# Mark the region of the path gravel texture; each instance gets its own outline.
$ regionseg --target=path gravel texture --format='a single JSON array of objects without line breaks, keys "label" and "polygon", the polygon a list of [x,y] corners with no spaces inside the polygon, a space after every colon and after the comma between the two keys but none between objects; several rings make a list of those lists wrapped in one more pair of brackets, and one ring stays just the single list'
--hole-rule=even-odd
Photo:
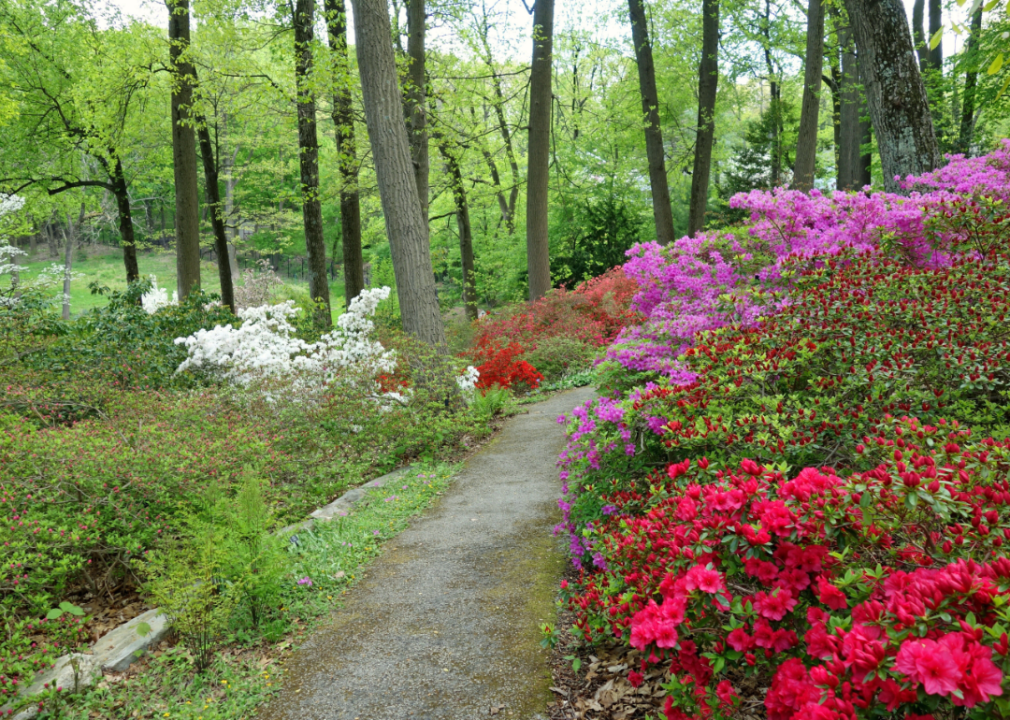
[{"label": "path gravel texture", "polygon": [[467,720],[491,717],[524,720],[540,718],[550,698],[550,673],[540,641],[539,623],[553,617],[555,592],[565,562],[562,546],[550,531],[559,518],[556,502],[560,489],[555,462],[564,442],[564,430],[556,418],[594,396],[591,387],[566,392],[529,407],[529,413],[511,418],[496,438],[470,459],[436,506],[388,544],[386,552],[369,567],[366,577],[348,593],[346,605],[335,613],[330,624],[310,638],[288,662],[283,691],[260,714],[261,720]]}]

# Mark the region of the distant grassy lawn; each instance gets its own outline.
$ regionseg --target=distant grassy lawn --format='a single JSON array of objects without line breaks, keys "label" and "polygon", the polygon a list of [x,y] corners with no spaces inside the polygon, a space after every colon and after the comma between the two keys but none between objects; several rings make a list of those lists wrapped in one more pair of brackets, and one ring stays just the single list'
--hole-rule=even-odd
[{"label": "distant grassy lawn", "polygon": [[[121,250],[100,246],[84,246],[74,258],[73,271],[84,276],[75,278],[71,284],[71,314],[76,315],[93,308],[107,304],[107,297],[90,294],[89,285],[94,281],[113,290],[126,290],[125,270]],[[151,249],[139,253],[138,262],[141,275],[145,277],[155,275],[158,286],[168,289],[169,295],[176,287],[176,260],[174,251]],[[29,268],[20,274],[25,282],[36,279],[41,272],[55,263],[62,265],[62,259],[58,260],[41,253],[29,260],[22,258],[20,264]],[[201,264],[201,280],[205,292],[216,294],[220,292],[220,285],[216,263],[204,260]],[[330,283],[331,302],[334,319],[342,312],[344,287],[342,280]],[[307,288],[307,283],[284,277],[285,284],[303,289]]]}]

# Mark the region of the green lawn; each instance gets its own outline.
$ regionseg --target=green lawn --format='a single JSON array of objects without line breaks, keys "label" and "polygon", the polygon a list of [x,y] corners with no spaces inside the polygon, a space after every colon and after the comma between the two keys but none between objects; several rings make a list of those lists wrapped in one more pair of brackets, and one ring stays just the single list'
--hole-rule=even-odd
[{"label": "green lawn", "polygon": [[[75,315],[107,303],[106,297],[91,294],[88,285],[94,281],[113,290],[122,290],[126,288],[125,273],[121,251],[116,248],[100,246],[83,246],[74,258],[73,271],[82,275],[71,282],[71,314]],[[170,295],[176,286],[175,255],[173,251],[154,249],[140,252],[138,260],[141,276],[155,275],[159,287],[167,288]],[[62,265],[62,259],[56,260],[41,253],[30,259],[21,259],[20,264],[29,268],[21,273],[22,280],[26,282],[36,279],[41,272],[55,263]],[[204,260],[201,264],[201,278],[204,290],[210,293],[220,293],[220,287],[216,263]],[[342,312],[344,287],[342,279],[330,283],[331,302],[334,318]],[[308,284],[294,279],[284,278],[285,284],[304,289]]]}]

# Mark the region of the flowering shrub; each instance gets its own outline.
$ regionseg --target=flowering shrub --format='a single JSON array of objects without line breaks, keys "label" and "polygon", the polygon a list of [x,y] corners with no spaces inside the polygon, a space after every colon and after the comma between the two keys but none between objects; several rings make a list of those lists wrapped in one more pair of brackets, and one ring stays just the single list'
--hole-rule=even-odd
[{"label": "flowering shrub", "polygon": [[478,345],[475,355],[489,358],[475,368],[477,377],[474,387],[478,389],[486,389],[497,385],[502,388],[511,389],[523,386],[529,390],[538,387],[544,376],[525,360],[517,359],[523,352],[523,348],[517,343],[512,343],[504,347],[493,346],[485,340],[483,344]]},{"label": "flowering shrub", "polygon": [[643,666],[668,663],[672,673],[667,704],[668,718],[730,716],[734,695],[730,677],[739,681],[741,670],[772,684],[765,702],[770,719],[871,717],[880,705],[890,712],[931,712],[956,706],[975,707],[1000,696],[1008,649],[1005,627],[1010,620],[1010,560],[1001,557],[1003,544],[1010,540],[1010,441],[970,441],[969,432],[955,424],[932,426],[905,418],[865,444],[879,449],[880,462],[870,471],[843,476],[828,468],[805,468],[793,477],[751,461],[720,467],[706,459],[673,463],[630,489],[608,493],[602,521],[587,531],[595,553],[594,570],[585,569],[566,593],[585,639],[618,638],[647,653]]},{"label": "flowering shrub", "polygon": [[855,468],[871,468],[878,458],[859,452],[865,435],[877,435],[886,416],[914,413],[931,425],[946,416],[1002,437],[1010,433],[1006,389],[1010,384],[1010,340],[1002,330],[1010,307],[1010,257],[991,254],[985,263],[963,258],[945,268],[915,269],[897,261],[864,255],[835,258],[795,281],[797,288],[788,307],[753,327],[704,333],[682,358],[695,380],[688,385],[643,386],[621,400],[603,399],[575,413],[563,464],[569,483],[567,502],[572,511],[573,530],[598,517],[601,500],[585,487],[618,477],[622,486],[666,460],[703,457],[733,464],[746,457],[765,463],[787,463],[791,466],[829,464]]},{"label": "flowering shrub", "polygon": [[998,150],[983,158],[952,157],[943,169],[905,180],[905,186],[914,190],[909,196],[880,193],[834,193],[828,197],[816,190],[807,193],[779,188],[734,196],[731,206],[750,211],[752,225],[745,236],[708,233],[680,239],[665,249],[654,243],[635,245],[623,270],[640,286],[631,306],[646,317],[645,323],[625,329],[607,355],[627,372],[660,374],[678,382],[691,379],[677,360],[699,332],[728,326],[747,327],[784,306],[798,257],[815,266],[816,258],[846,250],[859,252],[885,249],[922,268],[947,264],[951,254],[979,248],[980,230],[985,237],[983,252],[990,251],[1007,237],[1010,214],[1005,204],[1010,198],[1010,141],[1004,140]]},{"label": "flowering shrub", "polygon": [[158,287],[156,276],[152,275],[150,279],[151,281],[151,288],[141,296],[141,305],[147,314],[153,314],[162,308],[172,305],[178,305],[178,292],[173,290],[171,299],[169,299],[167,289]]},{"label": "flowering shrub", "polygon": [[379,303],[389,297],[390,288],[384,287],[364,291],[352,301],[347,311],[338,317],[335,330],[324,335],[315,343],[309,343],[294,335],[295,329],[289,320],[299,312],[292,302],[242,309],[237,312],[242,324],[236,328],[230,324],[199,331],[188,337],[176,339],[176,343],[186,347],[189,357],[178,367],[178,372],[206,369],[237,385],[244,386],[266,378],[291,378],[299,389],[321,389],[341,374],[350,371],[370,377],[395,371],[395,359],[378,342],[369,338],[375,327],[370,319]]}]

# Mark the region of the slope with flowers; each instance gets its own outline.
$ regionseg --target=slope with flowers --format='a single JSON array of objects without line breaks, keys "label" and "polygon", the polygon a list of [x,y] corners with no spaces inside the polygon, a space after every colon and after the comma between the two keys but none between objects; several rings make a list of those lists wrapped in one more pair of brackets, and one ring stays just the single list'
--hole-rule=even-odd
[{"label": "slope with flowers", "polygon": [[770,720],[1002,717],[1010,714],[1005,682],[1010,668],[1010,563],[1003,546],[1010,541],[1010,338],[1006,321],[1010,295],[1010,141],[985,158],[954,158],[941,170],[904,181],[909,195],[755,192],[732,201],[753,211],[750,232],[685,238],[669,249],[646,244],[633,250],[625,270],[641,287],[632,304],[646,320],[622,331],[599,371],[605,396],[574,411],[562,463],[564,523],[578,572],[561,590],[583,642],[628,647],[637,663],[619,680],[636,688],[648,677],[662,676],[662,713],[667,719],[733,717],[741,712],[741,693],[757,697]]}]

